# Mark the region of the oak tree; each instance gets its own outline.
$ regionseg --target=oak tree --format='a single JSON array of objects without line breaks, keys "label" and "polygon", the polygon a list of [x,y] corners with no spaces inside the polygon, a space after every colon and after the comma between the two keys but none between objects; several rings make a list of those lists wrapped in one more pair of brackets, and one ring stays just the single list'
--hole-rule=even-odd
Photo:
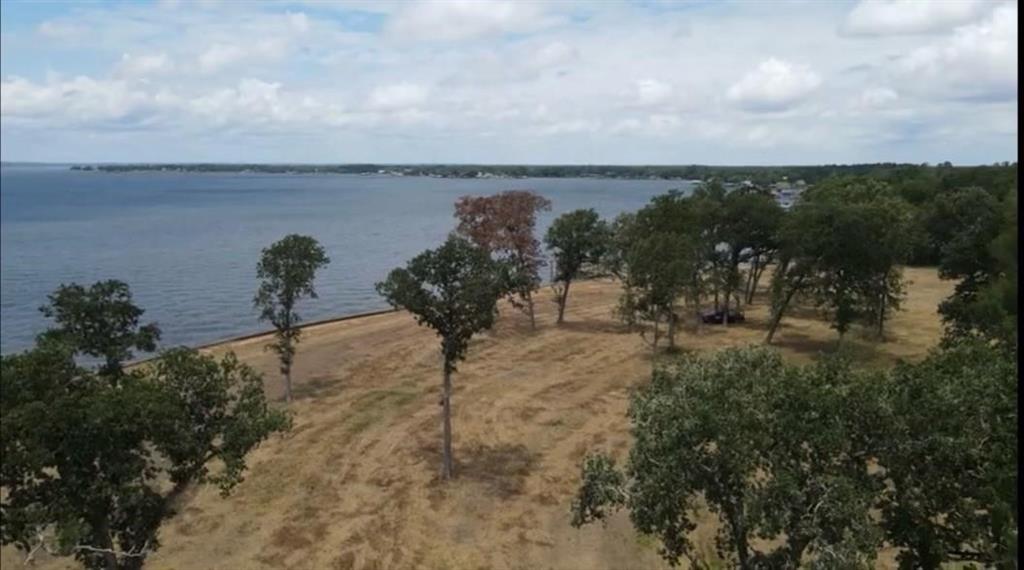
[{"label": "oak tree", "polygon": [[494,261],[487,252],[461,237],[452,235],[440,248],[426,251],[410,260],[406,267],[392,270],[385,280],[376,284],[376,289],[393,307],[408,310],[419,324],[432,328],[441,339],[441,352],[443,357],[442,412],[443,431],[441,476],[444,480],[453,477],[451,410],[452,376],[458,362],[464,359],[472,336],[493,326],[497,312],[497,301],[508,292],[508,270],[501,263]]}]

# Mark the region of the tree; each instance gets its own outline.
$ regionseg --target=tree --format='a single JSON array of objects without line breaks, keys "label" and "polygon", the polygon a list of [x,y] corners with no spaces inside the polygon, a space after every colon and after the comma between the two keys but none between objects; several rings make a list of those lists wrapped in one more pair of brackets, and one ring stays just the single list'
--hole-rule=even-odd
[{"label": "tree", "polygon": [[884,388],[886,412],[879,422],[886,437],[880,438],[874,454],[889,480],[879,503],[888,542],[902,549],[899,556],[900,568],[938,569],[945,562],[977,563],[984,567],[1008,569],[1017,567],[1018,487],[1017,399],[1018,395],[1017,360],[1015,348],[996,348],[982,340],[970,339],[933,354],[921,363],[897,366]]},{"label": "tree", "polygon": [[[687,557],[693,566],[702,567],[689,536],[704,502],[722,521],[716,543],[719,556],[738,568],[793,568],[808,556],[824,568],[863,565],[872,559],[881,539],[870,513],[879,485],[865,470],[868,438],[863,437],[866,421],[855,413],[843,413],[849,406],[874,417],[873,388],[864,377],[851,374],[845,362],[833,361],[804,368],[785,366],[777,353],[763,348],[728,349],[706,358],[686,356],[675,365],[656,369],[651,384],[638,390],[632,399],[629,413],[634,441],[624,473],[607,456],[590,456],[583,465],[582,484],[572,507],[574,527],[605,518],[615,509],[627,507],[636,530],[660,539],[663,555],[672,565]],[[755,538],[774,540],[775,548],[759,549],[752,544]]]},{"label": "tree", "polygon": [[321,245],[312,237],[291,234],[263,250],[257,266],[257,276],[261,281],[253,302],[255,307],[260,310],[260,320],[269,321],[275,328],[276,343],[267,346],[278,353],[285,387],[285,401],[290,402],[292,397],[291,370],[296,349],[295,345],[299,342],[301,329],[297,327],[301,317],[296,313],[296,305],[303,297],[318,298],[313,283],[317,271],[331,262]]},{"label": "tree", "polygon": [[435,250],[428,250],[412,259],[405,268],[393,269],[385,280],[376,284],[376,289],[393,307],[405,309],[412,313],[419,324],[432,328],[441,339],[441,350],[443,358],[443,378],[441,403],[443,407],[442,479],[450,479],[453,475],[453,462],[451,440],[451,376],[458,362],[465,359],[469,342],[473,335],[492,327],[497,313],[497,301],[508,292],[508,269],[492,259],[486,251],[457,236],[450,236],[442,246]]},{"label": "tree", "polygon": [[54,319],[57,326],[43,333],[52,340],[58,340],[73,349],[75,353],[102,359],[99,373],[116,384],[123,374],[123,363],[133,357],[133,350],[148,352],[156,351],[156,344],[160,337],[160,329],[154,322],[140,326],[139,322],[144,310],[133,304],[130,289],[126,283],[116,280],[107,280],[95,283],[87,288],[75,283],[59,286],[56,291],[48,296],[50,304],[40,307],[40,311],[46,316]]},{"label": "tree", "polygon": [[780,231],[780,262],[775,271],[772,296],[773,316],[766,342],[770,343],[786,309],[794,298],[799,295],[813,300],[817,307],[828,312],[832,326],[842,338],[854,322],[861,319],[881,325],[889,311],[898,305],[902,291],[902,279],[897,265],[905,258],[906,246],[900,243],[905,233],[905,218],[895,204],[883,198],[857,202],[837,194],[813,192],[789,213]]},{"label": "tree", "polygon": [[537,213],[551,209],[551,201],[531,191],[514,190],[483,197],[464,196],[455,203],[455,216],[459,221],[457,232],[508,265],[511,271],[511,283],[509,300],[515,307],[525,311],[530,318],[531,328],[536,328],[533,295],[541,283],[540,270],[545,264],[539,242],[534,236]]},{"label": "tree", "polygon": [[[690,205],[686,198],[675,193],[655,198],[636,214],[622,215],[615,220],[604,258],[604,266],[623,283],[623,291],[616,312],[623,321],[632,326],[644,320],[653,324],[652,348],[656,351],[659,339],[659,322],[666,321],[669,348],[674,350],[678,321],[675,308],[677,301],[691,291],[694,274],[700,271],[699,262],[696,258]],[[641,336],[647,333],[641,328]]]},{"label": "tree", "polygon": [[585,277],[589,268],[597,265],[604,254],[608,244],[610,233],[607,223],[601,220],[594,209],[580,209],[562,215],[555,219],[545,235],[545,243],[552,252],[555,261],[553,280],[558,308],[557,323],[562,324],[570,286],[573,281]]},{"label": "tree", "polygon": [[[897,310],[902,302],[904,291],[901,266],[910,258],[914,246],[915,232],[913,214],[910,206],[887,184],[876,180],[853,177],[832,179],[812,188],[805,199],[819,202],[830,201],[851,214],[860,213],[856,221],[863,235],[870,238],[869,249],[855,248],[859,256],[850,255],[850,261],[857,261],[863,274],[857,277],[859,293],[863,306],[859,309],[867,323],[875,326],[878,338],[884,338],[884,324],[893,310]],[[853,274],[855,264],[847,264],[846,274]]]},{"label": "tree", "polygon": [[676,301],[686,288],[691,261],[687,256],[689,251],[685,236],[668,233],[657,233],[638,238],[631,244],[623,257],[628,268],[628,277],[623,283],[624,290],[618,309],[620,317],[629,324],[644,321],[652,322],[653,329],[652,349],[656,351],[659,339],[658,322],[666,321],[669,349],[675,349],[678,320],[675,310]]},{"label": "tree", "polygon": [[725,201],[725,214],[727,218],[725,236],[730,248],[731,273],[737,282],[742,282],[739,263],[747,263],[749,268],[743,295],[746,304],[752,303],[764,270],[774,259],[778,246],[778,234],[785,212],[774,198],[767,192],[757,188],[741,188],[728,194]]},{"label": "tree", "polygon": [[1004,204],[981,188],[972,188],[945,194],[936,200],[926,220],[926,225],[933,244],[940,252],[939,274],[941,278],[958,280],[952,295],[940,304],[939,311],[947,328],[947,340],[977,335],[1013,343],[1016,329],[1016,239],[1017,227],[1015,194]]},{"label": "tree", "polygon": [[0,539],[25,551],[30,561],[41,548],[56,556],[73,556],[88,568],[112,570],[141,569],[146,557],[160,546],[158,528],[174,513],[175,500],[191,483],[216,483],[225,495],[242,480],[247,453],[274,432],[288,429],[289,417],[266,406],[260,376],[230,355],[219,361],[186,348],[165,352],[155,363],[124,373],[116,387],[107,378],[76,366],[72,358],[75,349],[52,338],[42,338],[34,350],[1,358],[0,383],[2,387],[0,445],[4,460],[0,466]]}]

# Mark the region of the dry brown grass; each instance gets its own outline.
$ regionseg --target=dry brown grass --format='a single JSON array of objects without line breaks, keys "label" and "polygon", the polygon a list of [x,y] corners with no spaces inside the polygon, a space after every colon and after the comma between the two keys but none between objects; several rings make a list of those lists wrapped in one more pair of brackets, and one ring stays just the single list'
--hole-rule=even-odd
[{"label": "dry brown grass", "polygon": [[[222,499],[214,488],[197,489],[160,533],[164,545],[146,567],[160,569],[350,569],[399,568],[450,569],[647,569],[664,567],[652,540],[637,536],[622,513],[606,524],[575,530],[569,526],[569,507],[585,452],[605,450],[623,458],[630,442],[626,412],[630,389],[649,378],[651,352],[637,334],[629,334],[610,316],[619,288],[613,283],[596,281],[573,286],[565,326],[554,326],[554,306],[545,294],[539,305],[538,331],[531,331],[526,317],[508,309],[494,330],[476,340],[454,381],[454,442],[457,480],[443,485],[438,480],[440,431],[438,397],[441,376],[436,337],[402,312],[316,326],[307,330],[296,361],[295,429],[284,438],[274,438],[252,454],[247,478],[230,498]],[[886,343],[854,331],[848,346],[867,367],[922,357],[941,334],[936,305],[952,288],[929,269],[908,269],[909,295],[904,310],[893,318]],[[834,348],[836,334],[807,311],[785,320],[775,343],[789,359],[806,361]],[[748,310],[746,324],[683,332],[679,342],[686,349],[705,350],[762,342],[768,315],[762,298]],[[263,351],[264,339],[253,339],[209,349],[216,354],[230,349],[266,375],[270,393],[280,393],[273,354]],[[697,540],[708,553],[713,550],[714,522],[710,520],[697,531]],[[18,567],[18,555],[5,547],[2,558],[4,568]]]}]

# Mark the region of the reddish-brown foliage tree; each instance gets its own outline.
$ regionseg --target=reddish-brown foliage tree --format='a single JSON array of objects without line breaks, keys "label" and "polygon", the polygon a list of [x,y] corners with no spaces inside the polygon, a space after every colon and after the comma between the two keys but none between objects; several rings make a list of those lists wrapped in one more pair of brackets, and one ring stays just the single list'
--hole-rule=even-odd
[{"label": "reddish-brown foliage tree", "polygon": [[509,300],[515,307],[525,312],[530,318],[531,326],[535,327],[534,305],[532,295],[541,284],[540,270],[545,264],[539,242],[534,235],[537,212],[551,210],[551,201],[529,190],[511,190],[488,196],[464,196],[456,202],[454,215],[459,220],[457,232],[492,254],[492,256],[509,264],[513,281],[510,287]]}]

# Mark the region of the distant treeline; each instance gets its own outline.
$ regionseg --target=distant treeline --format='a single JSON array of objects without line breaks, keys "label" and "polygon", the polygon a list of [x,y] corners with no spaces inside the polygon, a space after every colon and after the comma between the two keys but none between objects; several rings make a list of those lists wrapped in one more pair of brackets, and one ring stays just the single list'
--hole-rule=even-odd
[{"label": "distant treeline", "polygon": [[216,164],[212,163],[186,164],[116,164],[71,166],[72,170],[97,170],[106,172],[157,171],[234,173],[243,172],[286,174],[383,174],[453,178],[497,177],[514,178],[572,178],[581,177],[635,179],[719,180],[725,182],[750,181],[763,184],[776,182],[785,178],[791,181],[803,180],[811,183],[835,176],[866,176],[897,182],[907,178],[931,176],[949,179],[952,187],[973,184],[971,178],[982,177],[981,186],[987,186],[993,176],[1011,177],[1016,181],[1016,163],[1003,162],[988,166],[956,167],[947,162],[938,165],[893,163],[799,166],[710,166],[706,165],[646,166],[600,165],[503,165],[441,164],[419,165],[353,164]]}]

